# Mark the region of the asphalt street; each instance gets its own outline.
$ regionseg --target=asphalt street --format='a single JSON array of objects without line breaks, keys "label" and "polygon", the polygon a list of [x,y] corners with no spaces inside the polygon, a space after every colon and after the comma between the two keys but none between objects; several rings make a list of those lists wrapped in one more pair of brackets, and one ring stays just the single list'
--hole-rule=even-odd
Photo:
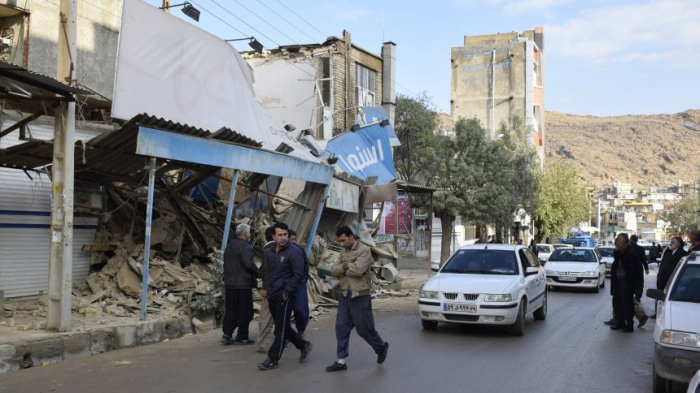
[{"label": "asphalt street", "polygon": [[[511,337],[505,329],[482,326],[442,325],[434,332],[423,331],[417,312],[416,297],[384,299],[375,302],[377,330],[391,344],[387,361],[382,365],[376,365],[376,356],[368,345],[354,333],[351,339],[347,372],[326,373],[324,368],[335,361],[335,341],[332,315],[311,323],[307,336],[315,345],[307,364],[298,364],[299,352],[290,345],[276,370],[260,371],[256,366],[266,356],[256,353],[253,347],[224,346],[219,343],[220,332],[216,331],[143,347],[116,351],[92,357],[0,375],[0,392],[265,392],[449,392],[458,391],[483,392],[651,392],[653,320],[630,335],[612,331],[602,324],[611,314],[609,290],[607,285],[599,294],[571,290],[550,292],[548,317],[544,322],[528,317],[524,337]],[[653,300],[644,297],[643,304],[649,313],[653,312]],[[647,277],[647,286],[655,281],[653,274]]]}]

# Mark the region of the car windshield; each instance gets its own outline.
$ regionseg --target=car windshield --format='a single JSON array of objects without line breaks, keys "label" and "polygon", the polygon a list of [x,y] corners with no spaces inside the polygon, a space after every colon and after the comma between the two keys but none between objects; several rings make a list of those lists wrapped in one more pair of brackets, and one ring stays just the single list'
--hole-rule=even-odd
[{"label": "car windshield", "polygon": [[688,265],[678,272],[678,277],[675,282],[673,290],[669,298],[669,300],[675,301],[700,303],[700,265]]},{"label": "car windshield", "polygon": [[515,254],[513,250],[499,250],[477,249],[475,250],[460,250],[449,259],[441,271],[441,273],[474,274],[516,275],[518,272]]},{"label": "car windshield", "polygon": [[614,255],[614,248],[599,248],[598,250],[602,257],[613,257]]},{"label": "car windshield", "polygon": [[558,261],[581,262],[597,262],[595,254],[592,250],[578,249],[572,249],[558,249],[550,256],[549,261]]},{"label": "car windshield", "polygon": [[537,247],[537,251],[540,253],[550,253],[551,251],[551,250],[550,246],[544,246],[538,245]]}]

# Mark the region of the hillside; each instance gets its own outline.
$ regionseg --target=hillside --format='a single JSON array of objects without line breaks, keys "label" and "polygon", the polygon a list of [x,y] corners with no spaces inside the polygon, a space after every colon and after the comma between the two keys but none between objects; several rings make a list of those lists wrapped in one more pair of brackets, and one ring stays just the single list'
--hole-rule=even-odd
[{"label": "hillside", "polygon": [[616,180],[631,183],[633,187],[667,186],[681,179],[685,182],[691,182],[700,175],[700,131],[692,131],[684,127],[683,123],[690,123],[700,127],[700,110],[690,110],[676,114],[666,115],[632,115],[609,117],[601,117],[574,115],[555,112],[546,112],[546,151],[548,159],[559,160],[571,163],[577,167],[580,174],[586,182],[599,186],[609,186]]}]

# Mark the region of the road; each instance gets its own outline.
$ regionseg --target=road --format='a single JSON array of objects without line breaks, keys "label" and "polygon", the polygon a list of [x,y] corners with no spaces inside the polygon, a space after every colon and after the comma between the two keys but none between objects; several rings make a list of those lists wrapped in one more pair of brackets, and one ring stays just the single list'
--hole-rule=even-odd
[{"label": "road", "polygon": [[[391,344],[387,361],[382,365],[376,365],[376,355],[357,335],[352,336],[347,372],[326,373],[324,368],[335,360],[335,342],[332,317],[325,317],[311,324],[307,336],[315,345],[308,364],[297,364],[298,352],[293,347],[284,354],[278,370],[261,371],[255,366],[265,358],[251,347],[223,346],[218,342],[221,332],[215,331],[149,346],[111,352],[97,356],[0,375],[0,392],[231,392],[414,392],[460,391],[483,392],[650,392],[653,348],[653,322],[629,335],[610,330],[601,323],[610,317],[610,297],[607,288],[598,294],[575,291],[550,292],[548,318],[544,321],[526,320],[525,337],[512,337],[505,330],[479,326],[443,325],[435,332],[423,331],[418,317],[415,297],[384,299],[374,302],[378,331]],[[647,311],[653,311],[653,302],[645,297],[643,303]],[[647,286],[656,279],[648,276]]]}]

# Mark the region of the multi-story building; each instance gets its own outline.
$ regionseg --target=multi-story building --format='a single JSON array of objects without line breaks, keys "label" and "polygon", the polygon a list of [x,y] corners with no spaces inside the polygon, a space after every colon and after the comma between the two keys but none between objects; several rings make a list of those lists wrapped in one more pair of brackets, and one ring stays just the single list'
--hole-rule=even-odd
[{"label": "multi-story building", "polygon": [[512,118],[519,116],[531,130],[531,139],[543,164],[544,160],[545,130],[544,87],[544,33],[542,27],[520,33],[516,32],[464,37],[464,47],[452,47],[451,60],[452,73],[451,102],[451,114],[454,120],[461,118],[477,118],[492,138],[496,138],[501,124],[511,125]]}]

